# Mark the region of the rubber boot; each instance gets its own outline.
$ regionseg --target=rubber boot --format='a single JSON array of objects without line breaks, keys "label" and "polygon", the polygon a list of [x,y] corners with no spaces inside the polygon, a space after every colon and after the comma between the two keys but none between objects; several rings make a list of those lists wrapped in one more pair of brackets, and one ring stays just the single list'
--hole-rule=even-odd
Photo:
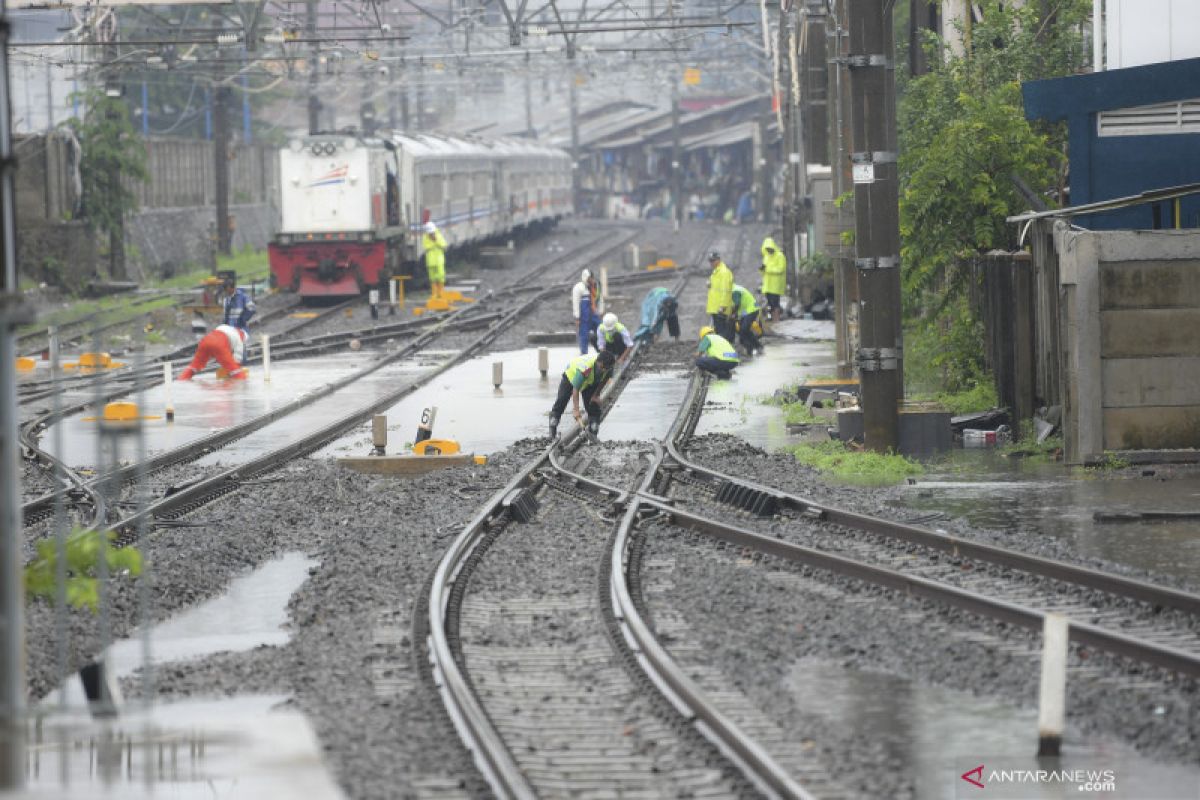
[{"label": "rubber boot", "polygon": [[557,430],[560,418],[551,416],[549,420],[549,437],[554,440],[557,436]]}]

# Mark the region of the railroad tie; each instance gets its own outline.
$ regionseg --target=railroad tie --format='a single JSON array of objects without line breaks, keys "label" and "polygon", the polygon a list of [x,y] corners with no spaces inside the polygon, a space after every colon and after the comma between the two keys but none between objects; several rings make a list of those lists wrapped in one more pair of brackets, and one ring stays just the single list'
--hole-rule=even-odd
[{"label": "railroad tie", "polygon": [[773,516],[777,510],[777,498],[773,495],[733,481],[724,481],[717,491],[716,500],[722,503],[740,508],[761,517]]},{"label": "railroad tie", "polygon": [[502,507],[510,512],[512,518],[521,523],[526,524],[532,521],[537,513],[539,505],[530,487],[513,489],[502,501]]}]

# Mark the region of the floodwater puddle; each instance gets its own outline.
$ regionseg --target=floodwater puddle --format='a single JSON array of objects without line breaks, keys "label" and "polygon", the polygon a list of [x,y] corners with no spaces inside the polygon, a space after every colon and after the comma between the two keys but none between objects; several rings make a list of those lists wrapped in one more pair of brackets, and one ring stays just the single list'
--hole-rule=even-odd
[{"label": "floodwater puddle", "polygon": [[1196,519],[1146,520],[1116,523],[1096,521],[1096,512],[1133,513],[1152,511],[1200,512],[1200,471],[1154,469],[1154,476],[1132,477],[1072,471],[1062,465],[1002,457],[998,452],[979,450],[957,450],[930,466],[928,474],[902,489],[898,503],[904,508],[924,512],[938,512],[967,520],[972,526],[1003,531],[1021,530],[1068,540],[1073,551],[1084,557],[1096,558],[1196,581],[1200,571],[1200,544]]},{"label": "floodwater puddle", "polygon": [[[544,379],[538,369],[538,347],[478,356],[455,366],[381,413],[387,416],[389,437],[387,453],[401,454],[415,439],[424,408],[437,407],[432,438],[456,440],[464,452],[483,455],[501,450],[520,439],[547,436],[548,413],[556,397],[562,372],[578,351],[571,347],[549,347],[549,369]],[[367,423],[314,453],[314,459],[367,454],[371,449],[371,426]],[[493,384],[494,363],[503,364],[500,388]]]},{"label": "floodwater puddle", "polygon": [[833,375],[837,369],[831,341],[834,336],[833,323],[828,321],[786,320],[773,325],[776,335],[764,340],[765,354],[743,359],[730,380],[714,380],[710,383],[705,410],[696,431],[697,435],[712,433],[736,434],[750,444],[770,452],[800,441],[801,437],[787,431],[783,413],[778,407],[766,405],[761,401],[772,396],[777,389],[794,385],[809,377]]},{"label": "floodwater puddle", "polygon": [[[1117,741],[1086,739],[1067,728],[1061,759],[1036,759],[1038,731],[1036,708],[1021,708],[962,692],[921,685],[899,676],[849,669],[832,662],[805,658],[794,665],[785,680],[798,708],[837,727],[844,736],[881,745],[886,755],[880,762],[902,764],[912,780],[914,797],[935,800],[973,796],[967,792],[978,791],[981,796],[1007,798],[1073,798],[1089,796],[1194,800],[1200,780],[1200,768],[1151,761]],[[1115,792],[1080,793],[1077,783],[1008,784],[989,780],[993,770],[1040,770],[1112,770]],[[964,782],[962,775],[982,764],[987,794]]]},{"label": "floodwater puddle", "polygon": [[[150,658],[157,664],[196,659],[220,652],[243,652],[262,645],[279,646],[287,643],[287,606],[289,599],[308,577],[309,570],[319,563],[302,553],[292,552],[267,562],[248,574],[234,579],[224,593],[159,623],[150,629]],[[112,645],[107,652],[109,667],[117,678],[128,676],[143,665],[143,640],[140,633],[136,633]],[[67,702],[72,706],[87,705],[78,680],[67,682]],[[47,698],[46,704],[57,704],[59,695],[55,694]]]},{"label": "floodwater puddle", "polygon": [[[56,691],[37,708],[41,715],[32,726],[27,761],[28,792],[22,797],[232,799],[303,796],[319,800],[343,797],[324,768],[317,738],[302,713],[284,708],[288,699],[285,695],[241,695],[225,699],[190,699],[148,705],[134,701],[123,706],[119,717],[91,717],[78,677],[66,683],[65,698]],[[193,660],[221,652],[243,652],[263,645],[278,646],[287,643],[287,603],[318,561],[292,551],[232,581],[226,592],[155,625],[150,631],[150,660],[156,664]],[[114,678],[127,677],[145,665],[142,636],[137,632],[107,649],[107,661]]]},{"label": "floodwater puddle", "polygon": [[[162,385],[145,390],[140,412],[148,417],[144,425],[146,452],[151,455],[181,446],[213,433],[253,419],[365,367],[383,355],[379,352],[360,351],[273,362],[269,381],[265,380],[261,366],[252,366],[247,381],[216,380],[212,366],[189,382],[173,381],[170,392],[175,414],[174,421],[165,420],[166,390]],[[312,406],[218,451],[208,458],[236,458],[241,461],[261,451],[263,441],[287,435],[286,431],[310,430],[315,421],[330,421],[334,408],[344,410],[370,401],[422,370],[417,364],[401,361],[382,368],[334,394]],[[55,452],[55,434],[53,426],[41,435],[42,448],[63,458],[69,466],[91,466],[97,462],[97,422],[87,419],[96,415],[91,409],[62,420],[63,453]],[[119,439],[117,458],[127,462],[137,458],[136,441],[130,436]],[[101,463],[111,463],[115,455],[105,448]],[[275,426],[280,424],[288,426],[282,435]],[[238,457],[239,449],[246,450],[247,456]]]}]

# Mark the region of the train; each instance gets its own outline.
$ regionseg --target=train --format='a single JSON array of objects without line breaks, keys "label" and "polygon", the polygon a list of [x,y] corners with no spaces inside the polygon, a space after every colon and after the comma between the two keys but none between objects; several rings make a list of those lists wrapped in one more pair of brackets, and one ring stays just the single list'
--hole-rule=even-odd
[{"label": "train", "polygon": [[374,288],[385,290],[391,276],[406,275],[424,280],[422,237],[424,224],[431,221],[440,229],[452,252],[553,225],[573,212],[571,155],[564,150],[521,139],[478,139],[426,134],[383,133],[370,137],[344,133],[318,134],[292,140],[279,154],[282,225],[268,247],[272,288],[298,293],[303,299],[353,297]]}]

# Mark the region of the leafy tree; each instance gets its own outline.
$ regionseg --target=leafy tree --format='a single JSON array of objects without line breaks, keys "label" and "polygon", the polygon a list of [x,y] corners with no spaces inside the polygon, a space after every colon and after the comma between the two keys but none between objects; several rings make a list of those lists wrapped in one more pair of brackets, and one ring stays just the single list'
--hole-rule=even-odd
[{"label": "leafy tree", "polygon": [[947,349],[941,361],[946,389],[968,389],[984,377],[983,353],[977,336],[980,326],[968,304],[972,258],[993,249],[1016,249],[1018,231],[1004,219],[1029,207],[1014,183],[1017,178],[1048,199],[1061,189],[1065,173],[1065,130],[1060,126],[1037,126],[1025,120],[1020,89],[1021,81],[1071,74],[1086,66],[1090,57],[1081,33],[1092,9],[1090,0],[1043,0],[1022,5],[984,3],[982,19],[960,34],[964,41],[962,55],[950,54],[945,42],[930,34],[926,40],[934,70],[904,83],[898,109],[901,178],[900,215],[906,315],[909,327],[941,341]]},{"label": "leafy tree", "polygon": [[82,215],[91,229],[108,235],[110,246],[110,275],[117,280],[125,277],[124,248],[124,222],[126,215],[137,209],[137,197],[129,186],[134,182],[148,182],[145,146],[134,132],[126,106],[120,98],[108,97],[103,90],[94,88],[82,93],[81,98],[86,110],[83,118],[74,118],[65,123],[72,129],[81,146],[80,176],[82,185],[81,200]]},{"label": "leafy tree", "polygon": [[[96,575],[99,562],[102,541],[100,532],[76,527],[68,536],[65,543],[66,598],[68,603],[77,608],[87,607],[95,611],[98,604],[98,579]],[[58,566],[58,552],[56,543],[52,538],[37,542],[37,556],[24,570],[26,592],[28,596],[52,599],[56,593]],[[105,552],[107,568],[111,574],[126,572],[133,576],[141,575],[142,559],[139,551],[132,547],[117,548],[109,546]],[[109,532],[104,535],[109,542],[115,538],[115,533]]]}]

